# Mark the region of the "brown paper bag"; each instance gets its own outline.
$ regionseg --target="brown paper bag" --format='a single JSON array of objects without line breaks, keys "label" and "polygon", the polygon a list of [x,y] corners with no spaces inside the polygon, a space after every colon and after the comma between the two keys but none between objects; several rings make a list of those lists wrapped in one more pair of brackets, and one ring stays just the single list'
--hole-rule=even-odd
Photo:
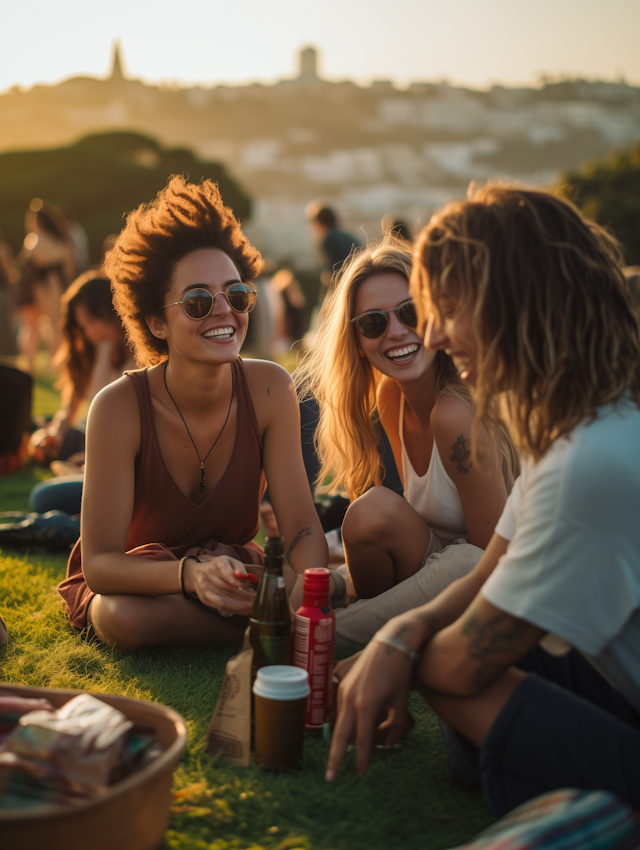
[{"label": "brown paper bag", "polygon": [[246,628],[242,649],[239,654],[231,658],[227,664],[221,692],[207,734],[207,751],[212,755],[220,752],[229,762],[246,768],[250,762],[252,696],[251,691],[251,670],[253,651],[249,641],[250,627]]}]

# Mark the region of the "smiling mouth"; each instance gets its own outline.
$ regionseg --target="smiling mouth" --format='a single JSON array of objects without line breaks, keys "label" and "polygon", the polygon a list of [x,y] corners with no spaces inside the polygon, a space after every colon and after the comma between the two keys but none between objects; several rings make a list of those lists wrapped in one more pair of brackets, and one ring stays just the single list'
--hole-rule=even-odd
[{"label": "smiling mouth", "polygon": [[234,335],[235,331],[234,327],[225,327],[221,328],[216,328],[206,332],[202,334],[203,337],[209,339],[218,339],[223,340],[230,339]]},{"label": "smiling mouth", "polygon": [[385,356],[394,362],[402,362],[409,359],[419,350],[419,346],[415,343],[410,345],[388,351]]}]

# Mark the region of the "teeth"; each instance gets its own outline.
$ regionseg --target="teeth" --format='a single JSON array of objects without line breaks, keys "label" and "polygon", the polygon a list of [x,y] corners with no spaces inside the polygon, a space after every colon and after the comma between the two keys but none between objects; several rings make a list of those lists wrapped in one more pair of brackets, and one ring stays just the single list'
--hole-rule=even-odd
[{"label": "teeth", "polygon": [[397,349],[387,352],[387,356],[393,359],[397,359],[414,353],[418,350],[419,346],[417,344],[413,344],[406,347],[399,349]]},{"label": "teeth", "polygon": [[203,334],[204,338],[220,338],[222,337],[227,338],[234,334],[234,328],[230,327],[220,328],[214,329]]}]

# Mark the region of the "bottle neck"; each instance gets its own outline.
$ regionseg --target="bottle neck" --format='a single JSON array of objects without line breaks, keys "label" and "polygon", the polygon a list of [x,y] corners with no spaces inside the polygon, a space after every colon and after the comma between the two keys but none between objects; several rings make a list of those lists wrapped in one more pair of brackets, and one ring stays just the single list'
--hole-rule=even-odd
[{"label": "bottle neck", "polygon": [[265,575],[282,576],[283,572],[283,560],[282,556],[268,556],[265,558],[264,571]]}]

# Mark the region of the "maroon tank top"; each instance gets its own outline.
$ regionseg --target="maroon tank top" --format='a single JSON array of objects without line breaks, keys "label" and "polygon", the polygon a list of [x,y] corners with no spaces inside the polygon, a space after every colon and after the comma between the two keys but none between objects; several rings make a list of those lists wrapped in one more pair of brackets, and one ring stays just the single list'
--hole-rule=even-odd
[{"label": "maroon tank top", "polygon": [[[237,427],[235,443],[227,468],[220,481],[204,502],[198,505],[183,493],[169,474],[160,450],[146,368],[125,373],[133,380],[140,408],[141,422],[140,449],[135,461],[135,484],[133,513],[126,545],[127,551],[152,543],[161,543],[171,548],[181,558],[181,551],[207,541],[206,548],[212,549],[211,540],[231,546],[243,563],[263,563],[262,549],[252,541],[260,527],[259,505],[266,486],[262,466],[262,443],[242,361],[239,357],[233,364],[237,399]],[[66,578],[58,587],[71,623],[78,628],[85,628],[88,605],[95,594],[87,587],[82,569],[80,538],[70,556]]]}]

